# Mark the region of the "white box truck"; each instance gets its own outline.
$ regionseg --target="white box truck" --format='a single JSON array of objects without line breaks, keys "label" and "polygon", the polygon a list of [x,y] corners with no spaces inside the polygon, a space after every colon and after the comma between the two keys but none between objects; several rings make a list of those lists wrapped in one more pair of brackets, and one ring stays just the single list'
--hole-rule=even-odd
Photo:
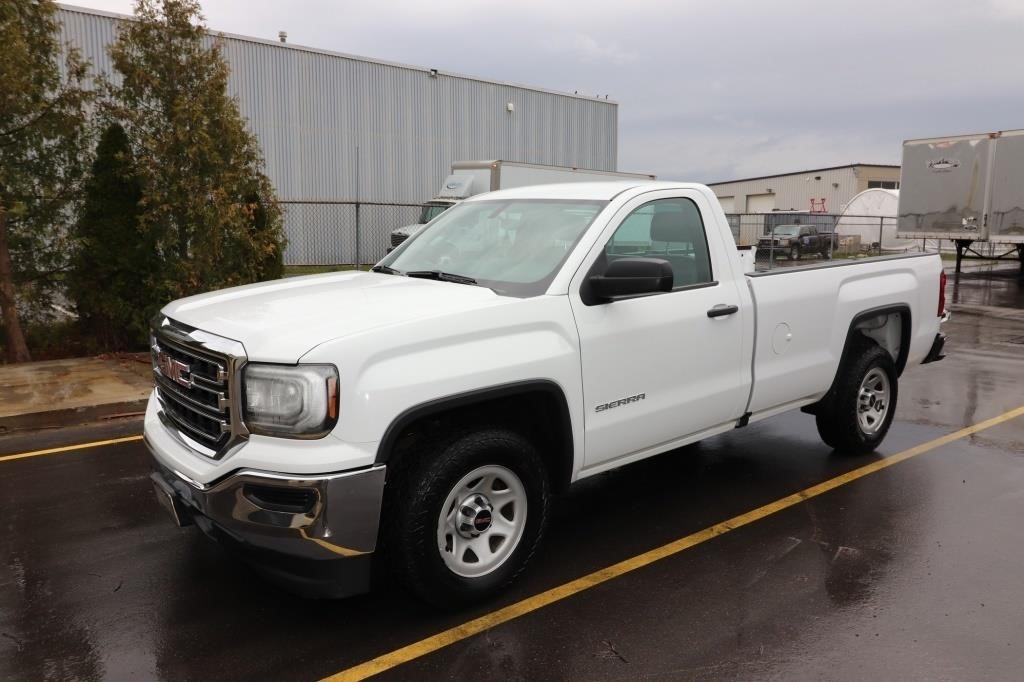
[{"label": "white box truck", "polygon": [[[1018,257],[1024,269],[1024,129],[904,141],[897,234],[900,239],[927,239],[950,240],[956,244],[958,273],[965,253],[988,258]],[[971,248],[975,241],[1009,245],[1006,252],[996,256],[982,256]]]},{"label": "white box truck", "polygon": [[450,207],[471,196],[492,191],[535,185],[559,183],[628,180],[656,180],[654,174],[628,173],[526,163],[500,160],[456,161],[451,165],[451,173],[444,181],[440,190],[435,197],[423,205],[417,224],[400,227],[391,232],[390,248],[396,247]]}]

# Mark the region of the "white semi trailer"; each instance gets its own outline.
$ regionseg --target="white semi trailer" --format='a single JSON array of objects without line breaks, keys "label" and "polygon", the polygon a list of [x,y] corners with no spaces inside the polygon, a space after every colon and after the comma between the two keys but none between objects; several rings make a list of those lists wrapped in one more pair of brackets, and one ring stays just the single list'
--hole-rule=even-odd
[{"label": "white semi trailer", "polygon": [[[904,141],[897,235],[900,239],[949,240],[955,244],[957,255],[956,269],[959,273],[963,257],[1018,258],[1024,270],[1024,129]],[[983,256],[971,247],[977,242],[1007,245],[1003,254]]]}]

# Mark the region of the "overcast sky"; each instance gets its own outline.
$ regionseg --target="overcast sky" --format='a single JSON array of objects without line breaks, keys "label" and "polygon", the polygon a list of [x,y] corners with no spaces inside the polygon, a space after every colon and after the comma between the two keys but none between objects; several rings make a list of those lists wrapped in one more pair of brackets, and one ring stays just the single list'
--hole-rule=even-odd
[{"label": "overcast sky", "polygon": [[[203,11],[210,29],[271,39],[284,29],[293,43],[557,90],[609,96],[620,103],[619,170],[654,172],[661,178],[706,182],[855,162],[899,164],[902,139],[1024,127],[1024,0],[769,1],[523,0],[496,2],[470,0],[202,0]],[[132,0],[69,0],[72,4],[131,14]]]}]

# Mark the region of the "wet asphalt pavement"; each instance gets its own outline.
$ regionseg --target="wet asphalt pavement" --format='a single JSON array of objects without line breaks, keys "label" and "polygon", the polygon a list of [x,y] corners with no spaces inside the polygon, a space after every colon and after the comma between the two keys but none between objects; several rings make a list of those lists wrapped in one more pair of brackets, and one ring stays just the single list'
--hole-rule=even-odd
[{"label": "wet asphalt pavement", "polygon": [[[545,545],[525,578],[501,601],[459,613],[434,613],[394,586],[346,601],[301,601],[264,582],[193,528],[177,530],[154,500],[141,441],[0,463],[0,679],[312,679],[328,675],[882,458],[1024,405],[1024,301],[1014,276],[950,278],[949,301],[959,305],[1003,306],[980,315],[961,310],[948,325],[948,357],[939,364],[909,369],[901,381],[897,419],[881,451],[867,458],[838,457],[819,441],[810,415],[792,413],[581,482],[559,501]],[[909,679],[1020,679],[1024,650],[1024,416],[915,457],[387,672],[384,679]],[[12,436],[0,439],[0,455],[139,433],[139,421]]]}]

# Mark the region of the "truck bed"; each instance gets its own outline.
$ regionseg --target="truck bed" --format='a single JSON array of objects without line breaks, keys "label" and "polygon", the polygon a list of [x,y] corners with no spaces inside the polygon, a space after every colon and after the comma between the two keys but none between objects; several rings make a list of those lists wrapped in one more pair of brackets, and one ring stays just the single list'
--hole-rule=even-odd
[{"label": "truck bed", "polygon": [[830,384],[839,364],[847,334],[855,317],[873,309],[881,314],[900,311],[910,320],[908,334],[893,326],[885,333],[897,335],[898,357],[894,358],[899,366],[922,361],[930,348],[935,332],[932,320],[913,319],[909,310],[931,311],[937,308],[938,292],[933,286],[922,286],[922,282],[937,281],[942,265],[936,254],[902,254],[868,259],[828,261],[747,274],[747,281],[756,309],[753,364],[753,385],[748,411],[755,414],[770,408],[773,413],[818,400]]}]

